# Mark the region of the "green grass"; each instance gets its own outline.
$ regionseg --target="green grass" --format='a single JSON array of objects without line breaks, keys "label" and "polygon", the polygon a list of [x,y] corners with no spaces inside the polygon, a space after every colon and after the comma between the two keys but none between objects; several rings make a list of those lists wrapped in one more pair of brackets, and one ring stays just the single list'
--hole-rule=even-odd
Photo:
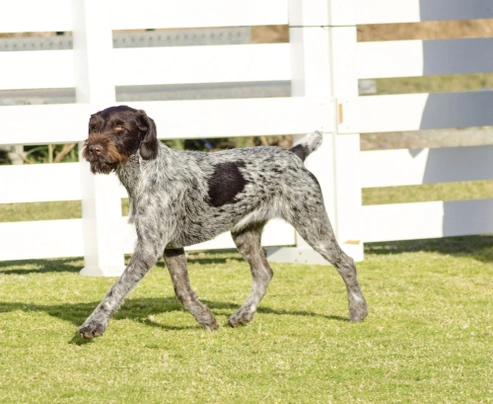
[{"label": "green grass", "polygon": [[376,79],[378,95],[389,94],[427,93],[456,92],[476,91],[493,88],[493,73],[477,73],[473,74],[448,75],[396,78],[390,78]]},{"label": "green grass", "polygon": [[368,246],[365,261],[358,266],[360,281],[370,307],[369,318],[362,324],[347,323],[347,305],[343,283],[332,267],[286,264],[273,264],[275,276],[252,324],[234,329],[225,326],[228,316],[241,304],[251,286],[248,266],[235,253],[195,254],[189,257],[191,280],[201,299],[211,307],[222,327],[216,332],[203,331],[188,313],[181,309],[174,296],[168,274],[161,263],[142,281],[112,321],[102,338],[87,343],[76,336],[76,330],[100,300],[115,279],[83,277],[77,274],[84,264],[80,259],[47,260],[0,263],[0,393],[1,403],[87,402],[142,403],[258,403],[387,402],[427,403],[446,402],[465,403],[493,401],[492,357],[493,353],[493,302],[491,298],[493,247],[493,237],[469,237],[404,243],[381,243]]},{"label": "green grass", "polygon": [[481,181],[469,181],[445,183],[392,187],[368,188],[362,190],[362,201],[363,205],[389,204],[394,203],[419,202],[432,201],[461,200],[478,199],[493,198],[493,181],[489,180]]}]

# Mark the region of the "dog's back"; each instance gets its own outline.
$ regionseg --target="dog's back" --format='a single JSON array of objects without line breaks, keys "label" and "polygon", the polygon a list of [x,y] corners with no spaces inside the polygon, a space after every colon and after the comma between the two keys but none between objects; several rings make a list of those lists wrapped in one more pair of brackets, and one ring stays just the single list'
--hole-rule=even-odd
[{"label": "dog's back", "polygon": [[[237,231],[253,222],[263,223],[272,218],[281,217],[288,220],[293,211],[301,211],[302,207],[297,205],[310,203],[321,204],[322,200],[320,188],[314,176],[304,167],[303,160],[321,144],[322,135],[318,132],[306,137],[296,146],[289,150],[273,147],[242,148],[210,153],[184,152],[163,149],[162,153],[173,153],[174,168],[182,167],[175,175],[173,189],[177,188],[177,182],[181,178],[183,191],[173,205],[173,216],[177,222],[175,236],[170,244],[175,247],[191,245],[210,239],[227,230]],[[163,182],[162,193],[169,195],[167,184]]]}]

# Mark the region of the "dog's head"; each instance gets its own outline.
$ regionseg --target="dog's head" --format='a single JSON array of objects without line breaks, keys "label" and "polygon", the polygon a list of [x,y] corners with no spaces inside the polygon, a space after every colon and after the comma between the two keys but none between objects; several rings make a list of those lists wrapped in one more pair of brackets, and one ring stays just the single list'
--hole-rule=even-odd
[{"label": "dog's head", "polygon": [[107,174],[117,169],[119,165],[125,164],[131,156],[139,152],[141,157],[146,160],[155,159],[158,153],[158,142],[155,123],[144,111],[131,108],[127,106],[118,106],[108,108],[91,116],[89,123],[89,134],[82,155],[90,164],[92,172]]}]

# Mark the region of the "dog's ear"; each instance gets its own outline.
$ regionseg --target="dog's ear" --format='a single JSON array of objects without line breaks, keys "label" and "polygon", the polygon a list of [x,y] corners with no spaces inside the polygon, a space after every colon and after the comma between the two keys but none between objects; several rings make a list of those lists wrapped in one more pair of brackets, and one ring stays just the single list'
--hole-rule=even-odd
[{"label": "dog's ear", "polygon": [[153,120],[147,116],[145,112],[141,110],[137,111],[138,116],[137,119],[137,123],[138,127],[141,132],[142,138],[140,145],[140,153],[141,157],[145,160],[150,160],[156,158],[158,153],[158,143],[156,126]]}]

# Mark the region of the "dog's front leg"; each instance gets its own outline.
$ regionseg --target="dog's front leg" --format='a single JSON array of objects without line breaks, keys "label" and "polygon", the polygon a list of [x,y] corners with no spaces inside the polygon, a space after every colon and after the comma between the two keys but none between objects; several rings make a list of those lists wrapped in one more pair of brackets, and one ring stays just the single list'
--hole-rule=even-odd
[{"label": "dog's front leg", "polygon": [[119,279],[110,289],[101,302],[78,330],[80,336],[86,339],[102,336],[106,328],[111,316],[120,306],[123,302],[125,298],[145,275],[155,264],[162,254],[163,248],[161,243],[157,246],[144,243],[139,239],[136,250],[128,265]]}]

